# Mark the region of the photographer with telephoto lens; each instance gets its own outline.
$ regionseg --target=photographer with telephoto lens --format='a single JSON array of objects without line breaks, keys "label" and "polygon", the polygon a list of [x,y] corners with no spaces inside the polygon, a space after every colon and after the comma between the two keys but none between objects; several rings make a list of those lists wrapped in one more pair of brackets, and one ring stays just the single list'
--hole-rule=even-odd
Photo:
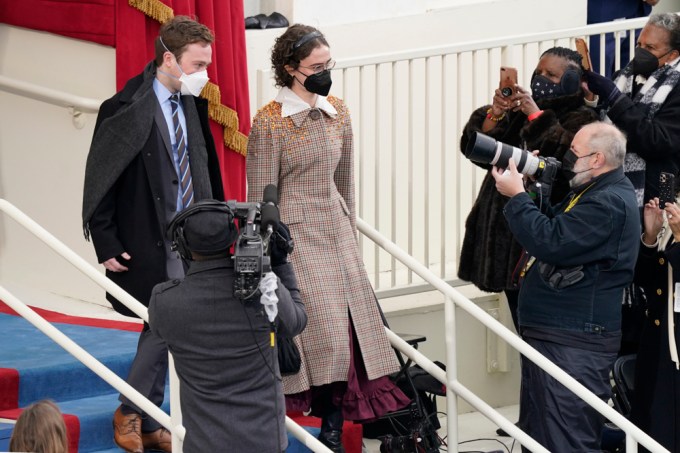
[{"label": "photographer with telephoto lens", "polygon": [[[624,135],[614,125],[598,122],[585,126],[577,132],[563,161],[571,191],[563,201],[541,212],[527,193],[514,161],[510,159],[507,171],[494,166],[492,173],[497,190],[509,198],[502,211],[513,235],[526,250],[528,258],[521,267],[522,280],[519,296],[518,317],[522,339],[604,401],[611,397],[610,371],[616,357],[621,337],[621,300],[625,289],[633,279],[641,230],[633,185],[623,172],[626,143]],[[597,411],[530,360],[523,360],[521,369],[520,419],[529,435],[553,453],[589,452],[601,451],[601,434],[605,419]]]},{"label": "photographer with telephoto lens", "polygon": [[[597,119],[595,111],[586,105],[581,82],[581,56],[576,51],[556,46],[543,53],[538,63],[531,81],[531,91],[517,85],[514,94],[504,98],[499,88],[495,92],[492,105],[482,106],[473,112],[462,134],[460,148],[464,154],[480,132],[493,139],[511,146],[531,151],[539,149],[541,158],[553,158],[561,162],[575,133],[581,126]],[[503,217],[502,209],[507,199],[496,191],[493,179],[489,172],[483,180],[478,196],[466,220],[466,228],[457,276],[488,292],[505,291],[514,323],[517,328],[516,311],[518,290],[513,279],[513,272],[521,254],[521,248],[513,238]],[[568,191],[568,183],[559,171],[552,189],[551,201],[560,201]],[[475,164],[487,170],[491,170],[492,164],[472,160]]]}]

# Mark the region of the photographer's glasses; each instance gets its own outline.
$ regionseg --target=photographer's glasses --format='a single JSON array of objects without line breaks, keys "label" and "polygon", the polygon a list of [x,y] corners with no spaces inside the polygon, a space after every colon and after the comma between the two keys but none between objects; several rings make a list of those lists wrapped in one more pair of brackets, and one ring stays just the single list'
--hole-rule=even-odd
[{"label": "photographer's glasses", "polygon": [[304,66],[300,65],[299,68],[309,69],[313,71],[314,75],[322,72],[325,70],[331,70],[335,67],[336,63],[336,61],[331,59],[332,60],[330,60],[324,64],[322,63],[313,65],[308,67],[309,66]]}]

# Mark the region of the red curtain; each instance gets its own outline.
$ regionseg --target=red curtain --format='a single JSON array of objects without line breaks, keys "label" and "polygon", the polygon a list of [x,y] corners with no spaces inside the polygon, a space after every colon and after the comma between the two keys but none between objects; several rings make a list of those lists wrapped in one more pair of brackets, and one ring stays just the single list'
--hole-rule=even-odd
[{"label": "red curtain", "polygon": [[153,43],[161,23],[174,15],[187,15],[206,25],[214,32],[216,40],[213,46],[213,63],[208,70],[211,84],[203,93],[210,101],[211,129],[214,136],[223,177],[225,197],[229,199],[245,200],[245,152],[250,125],[243,2],[239,0],[0,0],[0,22],[27,28],[46,31],[116,47],[116,77],[118,90],[127,80],[140,72],[149,61],[154,58]]}]

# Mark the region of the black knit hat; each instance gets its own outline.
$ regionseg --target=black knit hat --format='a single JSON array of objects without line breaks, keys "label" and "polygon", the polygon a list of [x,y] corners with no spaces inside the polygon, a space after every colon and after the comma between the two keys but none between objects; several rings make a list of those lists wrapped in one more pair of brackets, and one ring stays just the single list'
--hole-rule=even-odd
[{"label": "black knit hat", "polygon": [[215,255],[228,251],[231,246],[237,238],[237,232],[232,217],[229,213],[210,210],[206,211],[200,211],[187,217],[184,223],[183,229],[187,248],[193,252],[203,255]]}]

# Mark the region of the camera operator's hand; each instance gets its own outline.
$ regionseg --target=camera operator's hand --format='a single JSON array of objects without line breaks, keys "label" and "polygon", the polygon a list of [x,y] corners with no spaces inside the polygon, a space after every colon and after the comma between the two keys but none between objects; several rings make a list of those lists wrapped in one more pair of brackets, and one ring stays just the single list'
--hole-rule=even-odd
[{"label": "camera operator's hand", "polygon": [[492,175],[495,179],[498,192],[507,197],[512,197],[520,193],[525,192],[523,175],[518,172],[514,160],[510,158],[507,171],[494,166],[492,169]]},{"label": "camera operator's hand", "polygon": [[287,257],[292,250],[293,244],[288,226],[284,222],[279,222],[277,230],[272,235],[270,239],[271,256],[271,264],[273,267],[288,263]]},{"label": "camera operator's hand", "polygon": [[597,73],[590,71],[585,71],[585,76],[588,88],[591,92],[597,95],[606,102],[607,105],[611,105],[621,94],[620,90],[616,86],[614,82],[610,79]]},{"label": "camera operator's hand", "polygon": [[530,91],[526,90],[518,85],[516,85],[516,94],[510,98],[512,102],[513,107],[513,111],[521,111],[527,116],[537,112],[540,110],[532,96]]}]

